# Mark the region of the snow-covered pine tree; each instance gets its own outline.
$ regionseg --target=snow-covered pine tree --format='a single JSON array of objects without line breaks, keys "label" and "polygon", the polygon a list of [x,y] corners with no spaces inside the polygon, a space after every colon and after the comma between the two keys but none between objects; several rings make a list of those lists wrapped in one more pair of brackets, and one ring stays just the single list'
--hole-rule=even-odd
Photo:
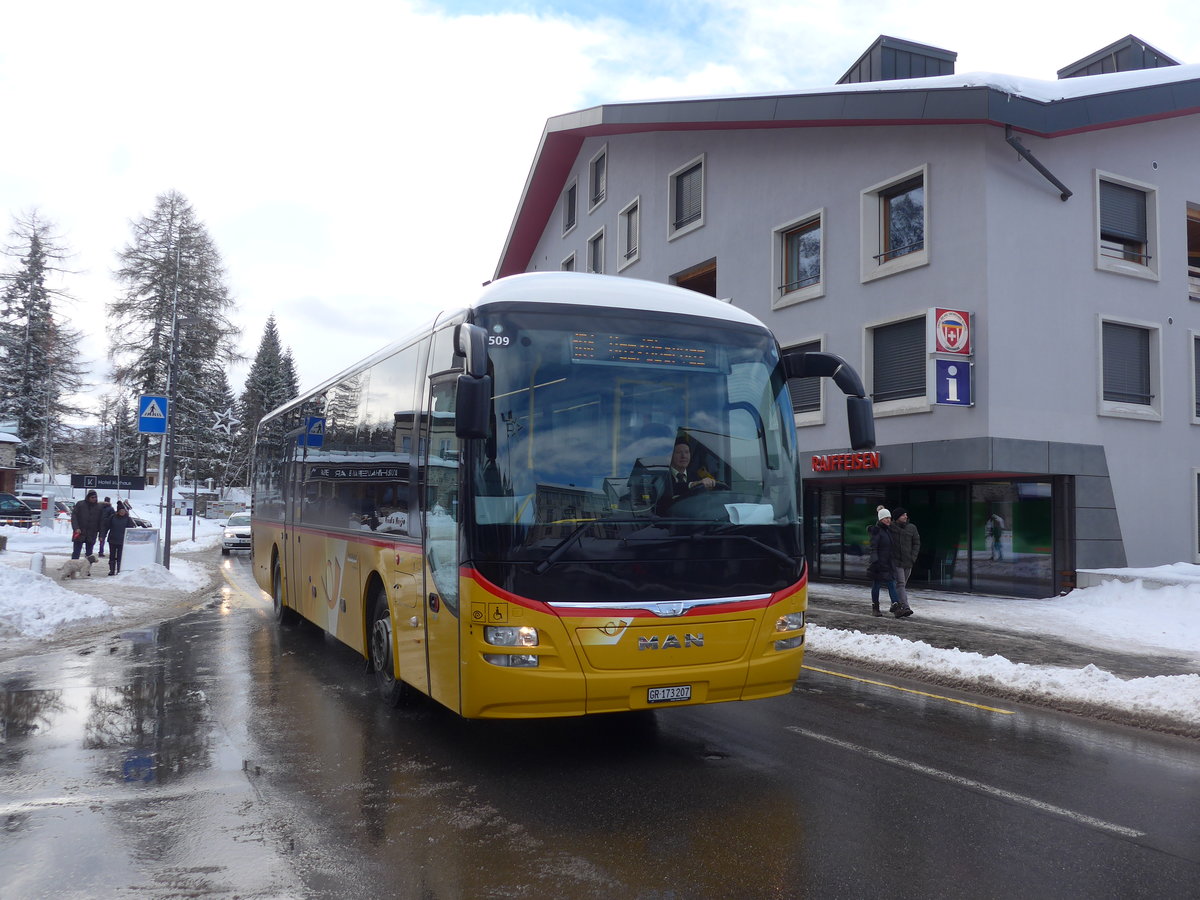
[{"label": "snow-covered pine tree", "polygon": [[[125,286],[122,295],[109,304],[109,339],[115,379],[137,394],[174,395],[175,434],[194,442],[187,450],[203,459],[212,471],[224,461],[206,455],[215,451],[209,437],[223,398],[212,391],[218,376],[235,357],[237,330],[226,315],[232,304],[219,251],[189,203],[179,192],[170,191],[157,197],[152,213],[133,223],[133,240],[120,252],[117,279]],[[138,440],[143,469],[151,444],[143,434]],[[173,351],[176,358],[168,385],[168,374]]]},{"label": "snow-covered pine tree", "polygon": [[54,446],[66,437],[65,419],[83,412],[70,399],[83,383],[83,369],[77,354],[82,335],[56,318],[56,303],[71,298],[56,285],[67,272],[63,265],[68,253],[49,222],[36,211],[15,218],[5,254],[16,263],[0,279],[3,288],[0,305],[0,418],[16,420],[22,443],[18,448],[18,466],[53,469]]},{"label": "snow-covered pine tree", "polygon": [[260,343],[246,380],[237,409],[241,421],[236,455],[241,465],[247,465],[252,452],[258,426],[264,415],[298,395],[297,379],[290,349],[286,350],[282,348],[275,317],[271,315],[267,320]]}]

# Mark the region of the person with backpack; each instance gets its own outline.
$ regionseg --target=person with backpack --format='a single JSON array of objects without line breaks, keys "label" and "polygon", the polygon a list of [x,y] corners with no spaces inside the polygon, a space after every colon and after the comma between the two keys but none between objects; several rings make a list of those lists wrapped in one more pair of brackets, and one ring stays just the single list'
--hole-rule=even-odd
[{"label": "person with backpack", "polygon": [[108,536],[109,550],[109,575],[114,576],[120,571],[126,530],[134,524],[126,506],[122,501],[118,501],[115,511],[109,522]]}]

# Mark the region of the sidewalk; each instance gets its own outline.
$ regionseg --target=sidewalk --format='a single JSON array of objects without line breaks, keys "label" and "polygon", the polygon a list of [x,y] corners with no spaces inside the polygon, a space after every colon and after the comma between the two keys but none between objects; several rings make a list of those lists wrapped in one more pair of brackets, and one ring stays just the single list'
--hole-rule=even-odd
[{"label": "sidewalk", "polygon": [[[1113,632],[1108,646],[1098,646],[1095,640],[1034,629],[1033,612],[1057,601],[1004,598],[908,589],[914,615],[899,620],[887,614],[879,618],[872,616],[869,586],[811,583],[809,590],[808,623],[828,628],[892,635],[907,640],[924,642],[935,648],[960,650],[988,656],[999,655],[1015,663],[1077,669],[1092,665],[1126,679],[1169,675],[1200,674],[1200,644],[1192,654],[1165,652],[1148,653],[1125,645],[1122,633]],[[1199,597],[1195,614],[1200,615]]]}]

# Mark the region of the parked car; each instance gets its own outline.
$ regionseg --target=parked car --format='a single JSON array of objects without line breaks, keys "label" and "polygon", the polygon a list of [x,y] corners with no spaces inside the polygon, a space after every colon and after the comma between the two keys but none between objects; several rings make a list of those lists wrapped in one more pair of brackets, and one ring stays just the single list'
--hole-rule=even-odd
[{"label": "parked car", "polygon": [[251,550],[251,518],[249,512],[239,512],[230,516],[226,522],[223,533],[222,544],[222,555],[229,555],[232,550]]},{"label": "parked car", "polygon": [[38,519],[40,515],[40,508],[37,513],[11,493],[0,493],[0,525],[9,525],[19,527],[31,527]]}]

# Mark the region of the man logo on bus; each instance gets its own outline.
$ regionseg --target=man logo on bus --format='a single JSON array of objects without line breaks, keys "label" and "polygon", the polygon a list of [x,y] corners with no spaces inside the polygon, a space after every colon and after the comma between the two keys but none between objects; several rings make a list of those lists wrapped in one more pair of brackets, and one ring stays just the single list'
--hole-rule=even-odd
[{"label": "man logo on bus", "polygon": [[970,333],[968,316],[960,311],[953,310],[939,309],[935,328],[938,352],[961,353],[969,353]]}]

